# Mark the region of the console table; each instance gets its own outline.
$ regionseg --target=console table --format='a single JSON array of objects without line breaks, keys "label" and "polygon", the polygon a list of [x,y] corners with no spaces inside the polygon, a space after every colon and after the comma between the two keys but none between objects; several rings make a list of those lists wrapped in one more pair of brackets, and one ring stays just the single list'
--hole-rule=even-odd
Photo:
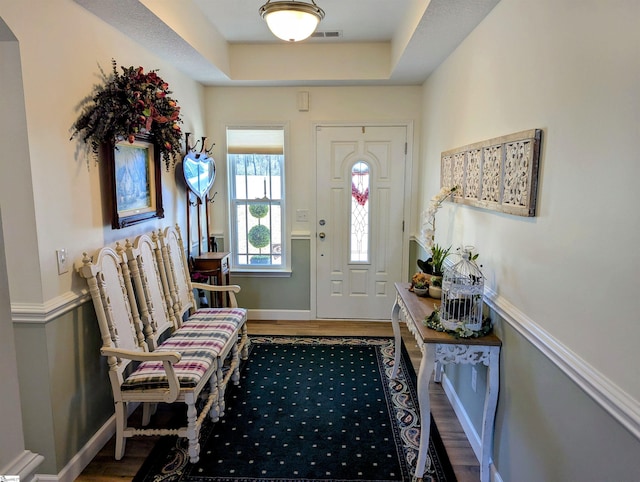
[{"label": "console table", "polygon": [[400,360],[401,338],[399,321],[401,312],[409,330],[414,336],[422,353],[422,357],[418,373],[417,384],[421,429],[420,443],[415,475],[415,479],[421,479],[424,474],[428,450],[430,423],[429,381],[437,363],[442,364],[458,363],[469,364],[483,364],[488,367],[487,382],[483,415],[481,442],[480,473],[481,482],[489,482],[495,417],[499,387],[499,356],[502,341],[493,333],[479,338],[456,338],[450,334],[429,329],[423,324],[423,320],[433,312],[434,305],[439,305],[439,300],[419,297],[409,290],[410,283],[395,283],[396,298],[392,311],[392,320],[395,342],[395,362],[391,377],[396,378]]}]

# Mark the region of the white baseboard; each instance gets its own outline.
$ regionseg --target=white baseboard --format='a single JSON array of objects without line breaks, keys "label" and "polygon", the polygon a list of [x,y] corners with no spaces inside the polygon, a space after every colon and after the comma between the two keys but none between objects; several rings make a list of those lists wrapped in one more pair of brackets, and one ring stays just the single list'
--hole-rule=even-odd
[{"label": "white baseboard", "polygon": [[113,415],[67,464],[57,475],[43,474],[36,474],[35,482],[73,482],[94,458],[115,433],[115,415]]},{"label": "white baseboard", "polygon": [[[256,310],[248,309],[248,318],[249,322],[252,320],[275,320],[302,321],[300,322],[319,319],[314,316],[310,310]],[[327,321],[358,321],[377,322],[390,323],[390,319],[340,319],[327,319]]]},{"label": "white baseboard", "polygon": [[0,469],[0,474],[5,475],[17,475],[21,481],[27,482],[31,482],[35,480],[35,473],[37,469],[44,460],[43,456],[27,450],[25,450],[8,464]]},{"label": "white baseboard", "polygon": [[453,409],[478,460],[479,462],[481,459],[481,438],[475,429],[463,405],[446,373],[443,373],[441,383],[445,393]]},{"label": "white baseboard", "polygon": [[33,482],[59,482],[61,479],[57,475],[45,474],[36,474],[33,480]]},{"label": "white baseboard", "polygon": [[[471,421],[446,373],[442,374],[442,386],[470,444],[479,463],[481,459],[481,438],[471,422]],[[491,482],[503,482],[492,460],[490,467]]]},{"label": "white baseboard", "polygon": [[306,321],[314,319],[311,314],[311,311],[307,310],[254,310],[250,309],[247,316],[249,321],[252,320],[285,320]]},{"label": "white baseboard", "polygon": [[[83,471],[115,434],[116,424],[115,415],[112,415],[94,435],[57,475],[47,474],[37,474],[32,482],[73,482]],[[131,403],[128,407],[128,415],[131,415],[139,405],[139,403]]]}]

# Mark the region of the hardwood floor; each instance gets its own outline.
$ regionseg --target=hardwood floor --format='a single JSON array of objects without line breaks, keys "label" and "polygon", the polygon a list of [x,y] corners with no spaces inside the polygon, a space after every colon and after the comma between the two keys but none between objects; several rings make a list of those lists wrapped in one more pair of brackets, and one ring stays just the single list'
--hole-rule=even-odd
[{"label": "hardwood floor", "polygon": [[[444,443],[458,482],[479,482],[479,464],[441,386],[433,381],[430,384],[431,410]],[[394,336],[390,322],[338,321],[253,321],[248,322],[249,334],[295,335]],[[85,469],[75,481],[84,482],[103,482],[131,480],[138,470],[157,441],[158,437],[137,437],[127,441],[125,457],[119,461],[114,460],[114,442],[113,437]],[[417,373],[421,355],[413,337],[402,323],[402,337]]]}]

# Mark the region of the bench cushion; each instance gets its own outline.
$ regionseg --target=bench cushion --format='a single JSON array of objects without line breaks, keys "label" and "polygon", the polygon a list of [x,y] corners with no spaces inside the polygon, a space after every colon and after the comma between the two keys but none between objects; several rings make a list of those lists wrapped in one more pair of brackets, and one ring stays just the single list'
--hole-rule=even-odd
[{"label": "bench cushion", "polygon": [[238,330],[242,326],[246,319],[247,310],[242,308],[205,308],[199,309],[184,322],[182,327],[175,332],[173,336],[187,327],[193,333],[201,331],[206,335],[207,331],[212,327],[233,332]]},{"label": "bench cushion", "polygon": [[[229,341],[237,332],[246,318],[246,309],[237,309],[224,308],[216,309],[199,310],[165,341],[155,351],[174,351],[183,355],[180,361],[173,366],[182,388],[193,388],[199,383]],[[167,388],[168,384],[162,362],[152,361],[141,363],[133,373],[127,377],[122,386],[122,390],[148,389]]]}]

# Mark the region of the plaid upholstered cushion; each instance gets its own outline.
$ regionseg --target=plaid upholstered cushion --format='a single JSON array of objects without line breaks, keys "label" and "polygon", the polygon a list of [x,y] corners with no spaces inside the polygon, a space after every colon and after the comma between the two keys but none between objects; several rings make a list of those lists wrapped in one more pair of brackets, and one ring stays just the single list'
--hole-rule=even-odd
[{"label": "plaid upholstered cushion", "polygon": [[200,330],[204,332],[213,327],[217,330],[226,330],[232,333],[238,330],[246,319],[246,309],[238,308],[204,308],[199,309],[184,322],[182,327],[175,333],[179,333],[184,329],[188,329],[192,331],[196,331]]},{"label": "plaid upholstered cushion", "polygon": [[[155,351],[175,351],[182,355],[181,361],[173,366],[182,388],[193,388],[198,384],[219,355],[226,343],[232,338],[244,321],[246,316],[246,309],[208,309],[199,311],[184,323],[182,327],[158,347]],[[133,373],[127,378],[122,386],[122,390],[167,388],[168,384],[166,375],[161,362],[142,362]]]}]

